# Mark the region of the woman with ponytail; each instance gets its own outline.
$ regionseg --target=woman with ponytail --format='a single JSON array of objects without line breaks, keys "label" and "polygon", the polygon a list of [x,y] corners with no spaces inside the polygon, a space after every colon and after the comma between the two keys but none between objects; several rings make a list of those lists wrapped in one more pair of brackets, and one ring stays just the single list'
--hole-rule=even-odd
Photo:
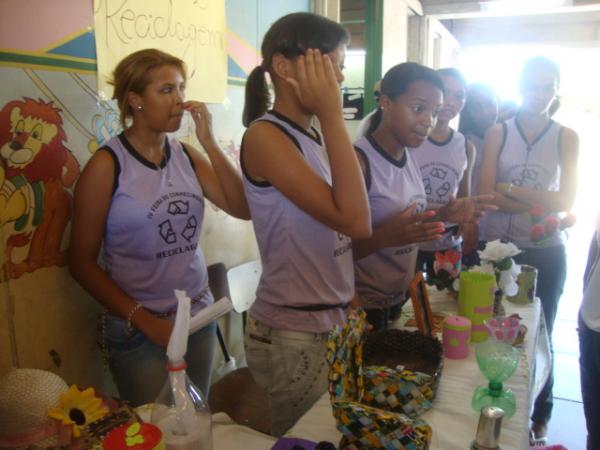
[{"label": "woman with ponytail", "polygon": [[361,304],[366,309],[369,322],[376,328],[381,328],[398,314],[405,299],[406,289],[414,274],[418,249],[417,243],[438,240],[444,231],[443,221],[465,224],[476,222],[484,209],[491,209],[486,203],[487,197],[467,197],[452,201],[436,210],[426,210],[427,199],[419,168],[415,159],[418,150],[406,151],[418,147],[426,140],[436,123],[437,117],[443,103],[444,85],[439,75],[431,69],[415,63],[404,63],[393,67],[386,73],[381,85],[380,107],[372,119],[367,136],[361,138],[354,144],[365,176],[372,218],[373,234],[369,239],[354,239],[356,288]]},{"label": "woman with ponytail", "polygon": [[[281,18],[273,24],[264,37],[261,50],[264,62],[250,74],[246,87],[246,102],[242,121],[249,127],[242,141],[241,158],[244,187],[254,225],[263,267],[255,302],[250,310],[245,339],[248,365],[255,379],[270,395],[272,435],[280,436],[298,420],[327,389],[327,366],[325,357],[328,334],[332,326],[344,324],[347,308],[354,294],[354,283],[351,239],[367,238],[371,233],[369,207],[359,164],[344,124],[340,88],[348,32],[338,24],[323,17],[308,13],[294,13]],[[272,108],[266,78],[268,72],[276,96]],[[315,116],[319,120],[321,132],[312,125]]]}]

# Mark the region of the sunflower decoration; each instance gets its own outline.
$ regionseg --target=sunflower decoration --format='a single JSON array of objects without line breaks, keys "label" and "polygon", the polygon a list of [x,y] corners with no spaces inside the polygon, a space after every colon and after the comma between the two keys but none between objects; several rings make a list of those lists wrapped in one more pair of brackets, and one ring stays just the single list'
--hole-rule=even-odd
[{"label": "sunflower decoration", "polygon": [[108,408],[103,405],[102,399],[95,396],[95,392],[93,388],[89,388],[81,391],[73,384],[66,393],[60,394],[59,405],[49,410],[48,415],[52,418],[56,419],[67,425],[72,425],[74,437],[79,437],[81,433],[81,429],[100,418],[108,414]]}]

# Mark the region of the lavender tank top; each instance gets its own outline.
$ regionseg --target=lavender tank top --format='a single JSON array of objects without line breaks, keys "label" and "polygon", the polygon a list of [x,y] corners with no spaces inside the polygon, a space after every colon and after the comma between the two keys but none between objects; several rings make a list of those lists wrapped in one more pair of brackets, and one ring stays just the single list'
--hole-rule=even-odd
[{"label": "lavender tank top", "polygon": [[[467,166],[466,137],[461,133],[451,129],[451,136],[444,142],[436,142],[429,138],[419,147],[412,150],[416,163],[420,170],[429,208],[437,208],[448,203],[450,195],[457,196],[459,185]],[[448,232],[438,240],[419,244],[420,250],[433,251],[446,250],[460,245],[462,238],[453,232]],[[446,228],[455,224],[446,223]]]},{"label": "lavender tank top", "polygon": [[177,303],[173,289],[185,290],[193,301],[192,311],[195,312],[214,301],[208,286],[208,277],[204,257],[198,244],[204,211],[204,196],[193,169],[191,160],[180,143],[172,138],[166,141],[166,161],[160,169],[142,157],[122,134],[108,141],[107,146],[115,161],[116,184],[108,214],[104,238],[103,259],[107,272],[120,288],[151,311],[162,313],[175,310]]},{"label": "lavender tank top", "polygon": [[[562,126],[551,119],[547,126],[529,147],[517,121],[513,118],[505,123],[505,138],[497,161],[496,181],[543,191],[558,191],[560,186],[560,138]],[[487,217],[484,235],[486,240],[503,239],[511,241],[520,248],[549,247],[564,245],[566,238],[563,230],[556,233],[541,244],[536,244],[530,240],[531,228],[533,224],[529,212],[518,214],[512,214],[501,212],[490,212]]]},{"label": "lavender tank top", "polygon": [[[355,144],[355,148],[362,156],[365,162],[365,172],[372,223],[374,228],[392,216],[400,212],[415,202],[419,213],[426,208],[426,198],[420,172],[415,162],[413,153],[407,150],[400,161],[394,159],[379,146],[372,136],[360,138]],[[414,244],[400,247],[387,247],[355,262],[356,289],[361,299],[361,303],[367,308],[380,308],[387,307],[400,303],[404,298],[407,287],[414,275],[418,246]]]},{"label": "lavender tank top", "polygon": [[[250,311],[251,317],[273,328],[318,333],[328,332],[334,325],[342,325],[345,320],[345,309],[334,305],[347,304],[353,296],[354,286],[352,243],[350,238],[329,228],[299,208],[268,182],[258,182],[251,179],[245,171],[242,164],[244,189],[250,209],[261,258],[263,270],[256,292],[256,300]],[[328,157],[321,134],[313,128],[313,136],[291,120],[273,110],[256,120],[270,122],[289,138],[315,172],[331,185],[331,175]],[[311,311],[292,308],[316,307],[315,304],[327,309]]]}]

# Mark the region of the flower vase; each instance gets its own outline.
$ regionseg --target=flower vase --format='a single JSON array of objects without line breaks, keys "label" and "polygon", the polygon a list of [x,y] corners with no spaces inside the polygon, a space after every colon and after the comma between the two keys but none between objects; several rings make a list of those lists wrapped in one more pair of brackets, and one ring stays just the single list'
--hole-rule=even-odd
[{"label": "flower vase", "polygon": [[504,295],[503,290],[499,289],[495,291],[494,296],[493,312],[494,316],[499,316],[503,317],[507,314],[506,313],[505,309],[502,303],[503,297],[504,299]]}]

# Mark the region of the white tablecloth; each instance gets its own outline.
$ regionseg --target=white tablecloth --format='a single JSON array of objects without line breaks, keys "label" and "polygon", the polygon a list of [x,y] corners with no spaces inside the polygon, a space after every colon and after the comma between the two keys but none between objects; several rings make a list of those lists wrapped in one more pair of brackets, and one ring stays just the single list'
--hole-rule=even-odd
[{"label": "white tablecloth", "polygon": [[[431,425],[433,430],[431,450],[461,450],[468,449],[475,436],[479,415],[471,407],[471,400],[474,388],[488,383],[476,364],[474,347],[472,345],[468,359],[458,360],[445,359],[442,375],[433,408],[420,416]],[[534,304],[520,305],[504,302],[507,314],[518,313],[529,330],[522,347],[521,360],[516,372],[505,384],[513,390],[517,400],[517,410],[512,418],[503,420],[501,436],[501,449],[523,450],[528,448],[529,413],[530,407],[548,372],[547,339],[539,332],[540,322],[540,303],[537,299]],[[335,426],[328,394],[325,394],[301,419],[286,435],[315,441],[326,440],[337,444],[341,437]],[[456,301],[433,293],[431,300],[433,311],[456,314]],[[537,365],[537,374],[534,378],[534,365]]]},{"label": "white tablecloth", "polygon": [[[432,450],[467,450],[475,435],[479,414],[470,407],[473,390],[478,386],[488,384],[477,365],[473,346],[469,358],[462,360],[445,359],[442,375],[433,408],[421,416],[433,428]],[[522,347],[521,360],[516,373],[507,381],[506,386],[512,389],[517,399],[517,410],[514,416],[502,422],[501,444],[502,450],[523,450],[528,448],[529,411],[535,397],[541,388],[549,367],[547,336],[540,319],[540,304],[538,299],[534,304],[520,305],[504,302],[507,314],[518,313],[529,330]],[[224,413],[213,414],[213,436],[214,450],[268,450],[275,444],[276,439],[235,423]],[[335,426],[328,394],[324,394],[319,400],[285,436],[316,441],[328,441],[338,444],[341,437]],[[456,302],[434,292],[431,296],[432,308],[434,312],[456,313]]]}]

